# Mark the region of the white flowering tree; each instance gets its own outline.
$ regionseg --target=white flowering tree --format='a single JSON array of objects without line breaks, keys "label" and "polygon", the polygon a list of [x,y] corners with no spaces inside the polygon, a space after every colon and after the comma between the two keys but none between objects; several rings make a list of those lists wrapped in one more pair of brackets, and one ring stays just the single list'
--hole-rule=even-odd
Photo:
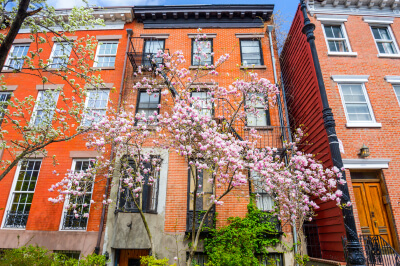
[{"label": "white flowering tree", "polygon": [[[56,203],[64,201],[69,195],[82,195],[86,193],[85,187],[79,186],[85,178],[91,178],[95,175],[115,176],[114,184],[119,186],[120,193],[128,197],[139,211],[151,244],[151,250],[155,251],[151,233],[141,207],[140,201],[144,186],[151,186],[158,177],[157,173],[162,164],[160,159],[152,157],[150,149],[167,149],[182,156],[187,163],[190,174],[191,189],[190,194],[190,209],[196,212],[199,202],[202,202],[202,215],[193,215],[187,266],[191,264],[195,253],[199,246],[200,236],[208,216],[216,206],[223,207],[225,197],[234,191],[247,186],[251,180],[249,170],[258,174],[257,184],[275,200],[275,214],[283,221],[295,221],[301,217],[312,219],[314,211],[318,206],[313,199],[318,198],[324,201],[340,199],[341,193],[335,189],[337,182],[342,182],[339,169],[325,169],[311,156],[298,151],[296,147],[302,133],[298,131],[294,143],[285,143],[287,151],[283,156],[288,158],[287,162],[277,154],[277,149],[272,147],[258,148],[257,144],[261,136],[254,128],[250,130],[247,138],[240,137],[235,130],[238,121],[250,113],[255,116],[261,115],[256,107],[261,104],[267,108],[275,104],[279,91],[275,85],[251,72],[235,80],[229,87],[221,87],[215,84],[202,82],[204,76],[209,80],[218,75],[218,67],[228,59],[230,55],[222,55],[214,65],[205,65],[192,72],[180,66],[186,62],[181,51],[169,55],[159,51],[155,58],[162,58],[165,63],[157,65],[160,60],[154,60],[153,70],[160,77],[152,79],[146,77],[136,84],[133,89],[146,88],[150,97],[160,93],[164,96],[159,108],[166,111],[161,113],[135,115],[129,111],[135,107],[126,105],[126,109],[96,123],[87,143],[88,148],[93,148],[100,153],[91,169],[84,174],[69,173],[63,180],[51,188],[58,196],[49,200]],[[196,59],[201,63],[210,55],[201,51],[202,47],[207,47],[205,36],[198,36],[195,40],[200,48]],[[105,155],[111,152],[115,155],[111,161]],[[203,87],[207,88],[206,95],[199,93]],[[108,204],[110,200],[105,199],[103,203]],[[137,75],[144,71],[139,68]],[[76,208],[72,204],[66,208]]]},{"label": "white flowering tree", "polygon": [[[95,25],[103,25],[103,21],[93,16],[93,10],[87,7],[73,8],[62,15],[44,0],[22,0],[18,1],[0,1],[0,71],[18,73],[21,80],[39,80],[43,87],[38,97],[31,95],[16,96],[8,90],[9,82],[4,75],[0,76],[0,121],[1,125],[0,136],[0,149],[3,153],[3,159],[0,164],[0,181],[24,158],[40,153],[46,154],[46,147],[51,144],[70,140],[87,131],[89,127],[77,127],[81,124],[84,114],[84,106],[86,94],[85,85],[99,88],[103,83],[101,77],[89,66],[94,59],[97,42],[94,38],[89,36],[75,40],[69,36],[81,29],[89,29]],[[23,28],[29,35],[29,44],[13,44],[18,33]],[[44,51],[53,51],[54,56],[50,59],[43,55]],[[53,84],[64,84],[58,87]]]}]

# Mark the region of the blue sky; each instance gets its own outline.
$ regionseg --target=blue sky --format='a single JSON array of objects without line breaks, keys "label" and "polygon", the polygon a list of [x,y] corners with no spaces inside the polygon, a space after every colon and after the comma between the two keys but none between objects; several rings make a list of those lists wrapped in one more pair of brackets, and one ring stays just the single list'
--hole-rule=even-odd
[{"label": "blue sky", "polygon": [[[201,4],[275,4],[275,11],[280,11],[285,21],[290,25],[294,15],[299,2],[298,0],[233,0],[213,0],[215,1],[207,0],[198,1],[194,0],[89,0],[89,3],[105,7],[106,6],[121,6],[144,5],[178,5]],[[49,3],[57,8],[67,8],[71,7],[75,5],[79,5],[83,2],[80,0],[48,0]]]}]

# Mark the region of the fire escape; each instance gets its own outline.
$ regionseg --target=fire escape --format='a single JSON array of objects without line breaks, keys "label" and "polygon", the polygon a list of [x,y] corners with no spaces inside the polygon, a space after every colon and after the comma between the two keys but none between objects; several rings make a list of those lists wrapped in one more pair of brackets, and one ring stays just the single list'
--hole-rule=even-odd
[{"label": "fire escape", "polygon": [[[259,134],[260,138],[257,142],[257,148],[264,148],[266,147],[277,148],[277,155],[283,156],[285,152],[283,141],[291,141],[290,129],[288,123],[288,119],[286,109],[286,103],[279,94],[276,105],[270,107],[266,114],[266,125],[255,127]],[[141,69],[143,74],[149,76],[156,77],[156,67],[163,63],[161,58],[154,58],[157,52],[152,48],[145,44],[150,43],[156,39],[137,37],[130,37],[128,56],[132,67],[133,73]],[[213,116],[216,121],[223,123],[227,128],[237,139],[242,140],[251,139],[250,131],[251,127],[247,125],[246,119],[241,118],[235,119],[231,123],[229,118],[234,113],[234,108],[231,102],[227,99],[217,99],[213,105]],[[158,68],[158,75],[162,77],[164,83],[169,89],[173,97],[179,96],[178,91],[174,88],[173,83],[163,69]],[[187,231],[191,231],[194,211],[188,210],[187,217]],[[206,220],[205,227],[211,227],[213,223],[215,213],[213,212]],[[204,214],[203,212],[196,211],[197,219],[196,227],[198,227]],[[280,225],[276,228],[280,231]],[[282,88],[279,89],[282,93]]]}]

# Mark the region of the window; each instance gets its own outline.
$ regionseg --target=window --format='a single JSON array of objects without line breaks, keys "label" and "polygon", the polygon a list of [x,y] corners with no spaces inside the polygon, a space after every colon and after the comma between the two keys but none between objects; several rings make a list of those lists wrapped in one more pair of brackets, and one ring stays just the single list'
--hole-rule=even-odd
[{"label": "window", "polygon": [[[136,113],[145,113],[146,117],[146,118],[150,116],[155,116],[155,112],[157,115],[159,112],[160,97],[160,93],[155,93],[149,94],[145,91],[139,91],[139,97],[137,106],[136,111]],[[139,121],[140,125],[141,121]]]},{"label": "window", "polygon": [[152,66],[151,61],[153,58],[157,65],[162,63],[163,59],[159,57],[155,57],[157,54],[159,50],[160,50],[164,51],[165,41],[165,40],[161,39],[163,40],[145,40],[144,43],[144,49],[143,54],[142,65],[145,67],[150,67]]},{"label": "window", "polygon": [[[142,185],[142,191],[139,195],[139,197],[135,197],[132,190],[136,187],[129,188],[128,184],[121,182],[120,185],[119,201],[118,206],[119,211],[124,212],[139,212],[137,205],[141,206],[143,212],[150,213],[157,213],[159,181],[159,172],[155,171],[154,167],[149,160],[149,162],[144,164],[144,169],[151,169],[151,171],[147,173],[141,173],[144,177],[144,181]],[[131,168],[135,168],[135,164],[132,159],[128,159],[128,163]],[[126,170],[122,168],[122,173],[126,176]],[[159,158],[159,156],[151,156],[151,158]],[[153,183],[149,184],[149,181],[150,177]],[[155,176],[151,176],[151,173],[155,173]]]},{"label": "window", "polygon": [[[200,171],[198,171],[198,182],[199,188],[198,186],[197,193],[199,194],[203,193],[203,195],[196,198],[196,210],[206,210],[210,207],[212,203],[210,199],[213,193],[213,185],[208,181],[211,177],[211,172],[204,170]],[[190,190],[189,195],[190,193],[189,210],[193,211],[194,200],[193,193],[195,185],[193,176],[191,175],[196,172],[193,166],[190,171],[190,177],[189,175],[190,185]]]},{"label": "window", "polygon": [[[73,186],[77,186],[81,187],[84,192],[83,195],[69,195],[66,202],[68,204],[76,204],[77,207],[73,209],[71,208],[64,212],[62,222],[62,230],[86,230],[88,219],[84,214],[89,214],[90,208],[90,203],[92,195],[93,189],[93,180],[87,181],[80,181],[78,185],[74,184]],[[73,161],[72,170],[75,172],[85,172],[89,167],[94,164],[88,159],[80,159]]]},{"label": "window", "polygon": [[10,203],[5,218],[4,227],[9,228],[25,228],[28,218],[36,185],[39,174],[41,164],[41,160],[24,160],[18,167],[16,174],[12,192],[11,190]]},{"label": "window", "polygon": [[197,91],[191,93],[191,96],[196,99],[196,103],[200,104],[199,105],[199,107],[200,115],[204,116],[208,116],[211,117],[213,113],[213,104],[211,101],[211,97],[207,91],[201,91],[197,92]]},{"label": "window", "polygon": [[23,57],[27,55],[30,45],[31,44],[21,44],[19,45],[13,45],[10,51],[7,61],[5,65],[8,66],[4,69],[15,70],[13,69],[20,70],[21,70],[23,65],[24,61]]},{"label": "window", "polygon": [[85,126],[89,126],[94,122],[98,122],[106,115],[106,111],[108,100],[109,94],[109,90],[90,90],[86,99],[86,106],[83,125]]},{"label": "window", "polygon": [[260,40],[245,40],[241,39],[240,41],[241,55],[241,61],[242,65],[246,66],[247,64],[248,66],[255,65],[263,65],[263,59]]},{"label": "window", "polygon": [[395,91],[395,93],[399,103],[400,105],[400,85],[393,85],[393,87]]},{"label": "window", "polygon": [[[246,99],[246,105],[250,106],[251,109],[253,109],[252,107],[256,108],[257,114],[253,112],[251,112],[247,113],[247,126],[252,127],[256,127],[269,126],[270,124],[270,120],[269,109],[265,110],[265,107],[262,99],[259,100],[254,98],[252,102],[249,101],[254,97],[254,93],[250,93],[252,94],[249,94],[249,99]],[[256,98],[261,98],[265,96],[261,94],[257,94]]]},{"label": "window", "polygon": [[[190,265],[203,266],[207,265],[208,260],[208,256],[205,253],[201,252],[195,252],[194,257],[193,255],[192,264]],[[187,251],[186,257],[188,261],[189,258],[189,253]]]},{"label": "window", "polygon": [[350,49],[349,41],[345,32],[345,29],[343,24],[341,25],[323,25],[324,30],[327,43],[329,52],[351,52]]},{"label": "window", "polygon": [[266,265],[270,266],[274,265],[279,266],[283,266],[283,258],[282,253],[269,253],[264,256],[264,257],[260,255],[261,256],[258,256],[260,264],[261,265]]},{"label": "window", "polygon": [[379,52],[379,54],[387,54],[385,55],[394,54],[398,54],[398,49],[396,43],[394,42],[394,38],[392,33],[390,29],[391,28],[387,26],[381,27],[371,26],[371,29]]},{"label": "window", "polygon": [[11,94],[7,92],[0,92],[0,126],[1,126],[4,116],[4,112],[7,108],[8,104],[8,100],[10,99]]},{"label": "window", "polygon": [[212,65],[213,63],[213,58],[212,54],[213,46],[213,41],[211,40],[197,41],[197,43],[195,39],[192,39],[192,60],[191,64],[194,66],[203,65]]},{"label": "window", "polygon": [[79,260],[80,256],[80,251],[68,250],[54,250],[53,252],[64,256],[68,259],[70,259],[70,258]]},{"label": "window", "polygon": [[45,90],[43,91],[39,91],[38,96],[33,114],[32,115],[32,124],[37,127],[49,126],[51,124],[56,106],[57,104],[59,93],[58,91]]},{"label": "window", "polygon": [[344,104],[346,116],[348,122],[375,122],[375,119],[372,110],[364,84],[340,84],[339,86],[341,92],[342,100]]},{"label": "window", "polygon": [[115,65],[116,54],[117,54],[118,41],[107,41],[99,43],[97,50],[97,53],[94,65],[94,67],[114,67]]},{"label": "window", "polygon": [[50,64],[50,68],[57,68],[66,67],[69,59],[72,48],[72,44],[68,43],[55,43],[53,47],[52,55],[49,57],[52,59],[52,63]]},{"label": "window", "polygon": [[259,176],[255,172],[251,172],[252,182],[252,190],[251,188],[252,194],[256,195],[256,205],[259,210],[266,211],[272,211],[274,206],[274,201],[272,197],[263,189],[262,184],[262,183]]}]

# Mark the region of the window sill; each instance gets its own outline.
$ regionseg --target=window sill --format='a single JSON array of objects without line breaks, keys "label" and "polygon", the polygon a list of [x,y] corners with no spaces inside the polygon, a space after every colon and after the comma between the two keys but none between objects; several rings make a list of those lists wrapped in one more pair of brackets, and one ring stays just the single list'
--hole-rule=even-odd
[{"label": "window sill", "polygon": [[240,66],[241,71],[242,70],[253,69],[266,69],[268,68],[264,65],[253,65],[255,66],[250,65],[248,66]]},{"label": "window sill", "polygon": [[351,123],[346,123],[346,127],[349,128],[381,128],[383,124],[374,122],[373,123],[369,122],[363,122],[359,123],[349,122]]},{"label": "window sill", "polygon": [[15,70],[5,69],[7,70],[4,69],[0,72],[3,73],[18,73],[22,71],[19,70]]},{"label": "window sill", "polygon": [[377,57],[382,58],[391,58],[398,59],[400,58],[400,54],[378,54]]},{"label": "window sill", "polygon": [[212,70],[216,68],[214,67],[198,66],[191,65],[190,67],[189,65],[189,70],[198,70],[196,69],[205,70]]},{"label": "window sill", "polygon": [[253,129],[260,130],[272,130],[275,128],[272,126],[247,126],[243,129],[245,130],[249,130]]},{"label": "window sill", "polygon": [[340,56],[355,57],[358,55],[357,52],[328,52],[328,56]]},{"label": "window sill", "polygon": [[91,69],[96,70],[98,69],[103,70],[115,70],[115,66],[113,67],[91,67]]}]

